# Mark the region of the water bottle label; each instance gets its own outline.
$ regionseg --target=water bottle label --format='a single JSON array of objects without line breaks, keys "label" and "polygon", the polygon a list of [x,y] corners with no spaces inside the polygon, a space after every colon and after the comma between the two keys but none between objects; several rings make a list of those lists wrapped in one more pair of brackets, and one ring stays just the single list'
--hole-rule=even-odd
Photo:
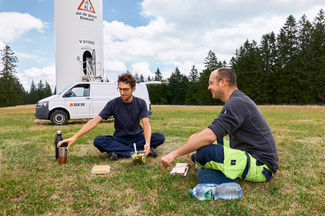
[{"label": "water bottle label", "polygon": [[206,191],[204,195],[206,200],[214,200],[214,196],[212,192],[212,189],[210,189]]}]

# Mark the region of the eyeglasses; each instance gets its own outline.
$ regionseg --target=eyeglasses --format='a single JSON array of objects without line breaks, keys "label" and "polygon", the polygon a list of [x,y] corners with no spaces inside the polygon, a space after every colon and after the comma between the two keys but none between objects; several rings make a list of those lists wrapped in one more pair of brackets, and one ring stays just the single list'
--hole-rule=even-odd
[{"label": "eyeglasses", "polygon": [[124,89],[117,87],[117,91],[121,92],[122,91],[125,93],[129,91],[131,88],[124,88]]},{"label": "eyeglasses", "polygon": [[219,79],[214,81],[208,81],[208,85],[210,85],[215,82],[218,82],[224,78]]}]

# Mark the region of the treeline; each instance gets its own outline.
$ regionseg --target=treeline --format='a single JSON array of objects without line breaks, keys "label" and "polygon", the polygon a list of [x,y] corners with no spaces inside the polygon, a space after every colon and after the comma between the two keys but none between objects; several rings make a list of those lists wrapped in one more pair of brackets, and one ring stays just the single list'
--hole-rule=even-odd
[{"label": "treeline", "polygon": [[[310,22],[304,14],[298,22],[291,14],[277,35],[273,32],[263,35],[259,44],[255,41],[250,42],[247,40],[240,48],[236,50],[235,55],[230,61],[230,66],[235,72],[237,76],[237,82],[238,88],[249,96],[257,103],[287,104],[308,103],[324,103],[325,99],[325,17],[324,10],[321,9],[312,23]],[[205,60],[205,69],[198,73],[194,65],[189,76],[183,76],[177,67],[170,77],[166,80],[166,84],[150,87],[150,97],[153,104],[215,104],[220,102],[211,99],[211,94],[207,89],[209,76],[212,71],[228,64],[218,61],[216,56],[211,50]],[[147,80],[161,80],[159,67],[155,73],[155,77]]]},{"label": "treeline", "polygon": [[[257,103],[267,103],[274,104],[285,103],[289,104],[304,103],[324,103],[325,99],[325,14],[322,8],[311,23],[304,14],[298,22],[291,14],[277,35],[273,32],[263,35],[259,44],[255,41],[246,41],[240,48],[235,50],[235,56],[230,60],[229,65],[224,61],[219,61],[214,52],[210,50],[204,61],[205,68],[200,72],[193,66],[187,77],[177,67],[170,77],[164,80],[158,67],[154,76],[145,79],[143,75],[135,74],[135,78],[140,82],[149,81],[162,81],[163,84],[148,86],[150,97],[152,104],[217,104],[223,102],[212,100],[211,92],[207,89],[210,72],[221,67],[230,67],[236,72],[238,88],[249,96]],[[40,81],[37,86],[32,82],[29,92],[25,91],[15,74],[15,63],[19,61],[8,45],[1,52],[1,61],[3,68],[0,72],[0,107],[11,106],[22,104],[34,104],[39,100],[52,94],[48,83]]]},{"label": "treeline", "polygon": [[218,60],[214,52],[210,50],[204,62],[205,68],[202,72],[198,72],[198,70],[193,66],[188,76],[183,75],[177,67],[172,73],[170,77],[166,80],[163,80],[159,68],[155,71],[155,77],[151,78],[152,79],[148,78],[148,81],[161,81],[163,84],[155,85],[148,85],[149,93],[152,105],[153,104],[212,104],[221,103],[221,101],[217,101],[212,98],[211,92],[207,89],[210,73],[214,70],[218,68],[227,66],[226,61],[222,62]]},{"label": "treeline", "polygon": [[317,103],[325,101],[325,15],[323,10],[320,10],[316,18],[311,23],[304,14],[298,22],[292,15],[288,17],[284,25],[280,30],[279,34],[275,35],[274,32],[263,35],[259,45],[254,41],[250,42],[248,41],[236,51],[236,55],[231,59],[230,63],[237,76],[239,88],[252,98],[255,102],[262,103]]},{"label": "treeline", "polygon": [[37,87],[32,79],[31,87],[29,92],[25,90],[22,84],[20,83],[18,77],[14,74],[17,73],[16,68],[17,67],[16,62],[18,62],[18,58],[14,54],[14,53],[9,46],[5,46],[1,51],[0,49],[1,57],[1,63],[2,69],[0,72],[0,107],[6,107],[19,105],[30,104],[35,104],[39,100],[45,97],[52,95],[50,86],[46,80],[44,84],[40,79]]}]

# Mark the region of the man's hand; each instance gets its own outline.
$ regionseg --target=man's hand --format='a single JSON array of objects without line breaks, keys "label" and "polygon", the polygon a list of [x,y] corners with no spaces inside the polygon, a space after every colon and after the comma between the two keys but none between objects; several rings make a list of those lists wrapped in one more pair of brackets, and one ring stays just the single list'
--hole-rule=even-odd
[{"label": "man's hand", "polygon": [[75,138],[71,137],[71,138],[60,141],[57,145],[57,149],[58,148],[64,143],[67,143],[68,145],[66,149],[68,150],[70,147],[76,140]]},{"label": "man's hand", "polygon": [[146,143],[144,146],[144,150],[147,156],[150,152],[150,143]]},{"label": "man's hand", "polygon": [[176,157],[174,156],[173,152],[170,153],[161,158],[161,167],[164,172],[165,172],[165,167],[169,167],[171,166],[173,161],[175,161]]}]

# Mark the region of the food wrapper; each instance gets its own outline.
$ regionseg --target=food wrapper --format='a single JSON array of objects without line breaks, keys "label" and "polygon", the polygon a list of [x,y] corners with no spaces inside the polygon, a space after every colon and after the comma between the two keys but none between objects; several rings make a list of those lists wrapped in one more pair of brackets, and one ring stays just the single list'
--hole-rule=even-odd
[{"label": "food wrapper", "polygon": [[104,174],[109,173],[110,169],[110,166],[108,165],[97,165],[95,166],[94,166],[92,170],[92,174]]},{"label": "food wrapper", "polygon": [[185,177],[189,168],[189,164],[187,163],[177,163],[175,167],[174,167],[170,173],[172,175],[179,175],[183,177]]}]

